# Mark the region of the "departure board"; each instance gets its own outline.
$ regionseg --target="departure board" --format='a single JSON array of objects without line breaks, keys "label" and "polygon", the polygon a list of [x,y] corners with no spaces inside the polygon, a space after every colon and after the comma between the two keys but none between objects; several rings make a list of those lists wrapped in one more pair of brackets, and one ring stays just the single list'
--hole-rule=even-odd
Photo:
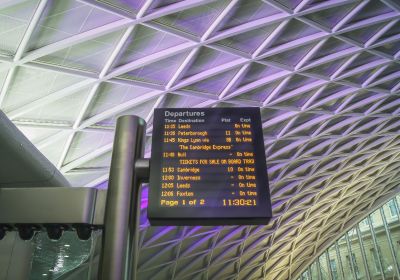
[{"label": "departure board", "polygon": [[153,123],[152,154],[150,162],[150,182],[148,212],[148,218],[151,225],[246,225],[267,224],[272,214],[263,137],[261,121],[260,109],[255,107],[244,108],[205,108],[173,109],[167,108],[155,109]]}]

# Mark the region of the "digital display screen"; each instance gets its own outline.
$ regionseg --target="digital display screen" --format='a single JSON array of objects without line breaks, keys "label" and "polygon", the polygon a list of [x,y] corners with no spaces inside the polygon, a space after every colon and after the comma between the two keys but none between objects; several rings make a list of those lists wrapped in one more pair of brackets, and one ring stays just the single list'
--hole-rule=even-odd
[{"label": "digital display screen", "polygon": [[244,225],[267,224],[272,215],[260,111],[257,107],[247,107],[245,108],[221,108],[155,109],[153,124],[152,153],[150,164],[150,180],[148,217],[151,225]]}]

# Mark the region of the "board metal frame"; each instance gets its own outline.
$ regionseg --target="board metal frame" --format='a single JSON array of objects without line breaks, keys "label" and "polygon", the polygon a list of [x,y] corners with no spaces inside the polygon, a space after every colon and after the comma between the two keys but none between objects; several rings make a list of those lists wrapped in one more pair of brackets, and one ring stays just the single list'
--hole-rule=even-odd
[{"label": "board metal frame", "polygon": [[[173,226],[196,225],[206,226],[215,225],[266,225],[272,217],[272,211],[268,180],[264,143],[260,110],[258,107],[242,107],[238,108],[163,108],[155,109],[153,123],[152,154],[150,161],[150,176],[149,199],[148,208],[147,212],[149,221],[152,226],[169,225]],[[253,140],[255,155],[256,180],[258,195],[259,205],[255,206],[235,207],[236,206],[226,207],[164,207],[157,205],[161,195],[162,160],[164,113],[167,110],[173,112],[200,112],[204,111],[207,114],[216,114],[217,117],[226,116],[235,116],[252,117],[252,124]]]}]

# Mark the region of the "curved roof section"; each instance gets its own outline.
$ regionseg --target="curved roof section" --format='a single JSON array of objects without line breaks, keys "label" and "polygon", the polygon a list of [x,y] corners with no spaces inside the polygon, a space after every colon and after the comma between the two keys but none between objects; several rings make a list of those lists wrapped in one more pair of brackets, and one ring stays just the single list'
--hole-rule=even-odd
[{"label": "curved roof section", "polygon": [[144,215],[142,221],[139,272],[143,279],[165,275],[172,279],[288,279],[327,244],[338,237],[346,226],[365,214],[382,200],[398,192],[400,156],[399,116],[400,70],[400,4],[393,0],[370,1],[358,0],[239,0],[215,1],[203,0],[165,1],[79,0],[54,1],[48,0],[9,0],[0,2],[0,107],[29,138],[67,177],[74,186],[106,187],[116,117],[123,114],[136,114],[148,120],[147,155],[150,151],[152,112],[155,107],[261,106],[264,135],[275,218],[268,227],[149,227]]}]

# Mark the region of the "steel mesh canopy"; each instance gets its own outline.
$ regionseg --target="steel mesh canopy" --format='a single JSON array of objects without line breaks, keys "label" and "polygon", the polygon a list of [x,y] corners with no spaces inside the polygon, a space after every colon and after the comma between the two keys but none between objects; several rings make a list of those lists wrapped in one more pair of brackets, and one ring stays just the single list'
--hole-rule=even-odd
[{"label": "steel mesh canopy", "polygon": [[399,191],[400,143],[400,3],[396,0],[236,0],[228,1],[186,0],[182,1],[140,0],[133,1],[115,0],[41,1],[1,0],[0,8],[0,107],[30,139],[66,176],[74,186],[105,187],[107,182],[115,121],[119,115],[134,114],[145,118],[148,123],[147,156],[150,152],[152,113],[155,107],[260,106],[262,113],[265,145],[273,204],[274,220],[267,226],[229,227],[150,227],[145,217],[147,188],[143,193],[139,268],[139,279],[294,279],[309,262],[351,225],[380,203]]}]

